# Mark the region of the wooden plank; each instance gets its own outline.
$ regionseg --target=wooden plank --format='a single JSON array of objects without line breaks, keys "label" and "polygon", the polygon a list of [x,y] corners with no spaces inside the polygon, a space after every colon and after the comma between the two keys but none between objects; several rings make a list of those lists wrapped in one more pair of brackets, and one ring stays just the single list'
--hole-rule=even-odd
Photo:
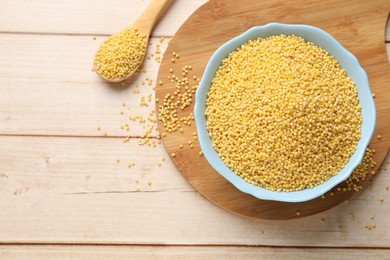
[{"label": "wooden plank", "polygon": [[[167,156],[163,148],[155,149],[137,146],[135,139],[126,144],[115,138],[4,137],[0,138],[0,243],[14,242],[72,243],[187,244],[270,245],[359,246],[388,247],[390,239],[387,217],[390,212],[388,193],[384,186],[390,183],[388,171],[375,179],[372,191],[368,190],[354,197],[350,204],[342,204],[336,208],[318,215],[298,220],[284,222],[258,221],[241,218],[217,208],[194,191],[168,161],[160,168],[155,167],[161,156]],[[13,1],[7,0],[0,3],[0,31],[12,32],[0,35],[0,79],[0,134],[19,135],[53,135],[92,136],[98,134],[95,130],[97,124],[108,130],[109,135],[122,136],[124,132],[117,127],[124,121],[119,112],[121,103],[138,104],[135,97],[121,99],[128,92],[112,89],[102,83],[90,70],[91,59],[95,50],[104,37],[98,37],[97,41],[92,41],[89,35],[110,33],[126,25],[126,19],[115,20],[123,15],[123,10],[129,10],[129,23],[138,14],[148,1],[116,1],[114,5],[106,0],[80,2],[76,1]],[[202,0],[182,0],[175,2],[155,31],[153,35],[172,35]],[[68,257],[84,250],[71,246],[62,251],[55,247],[47,254],[41,251],[41,247],[32,247],[25,258],[32,255],[54,257],[64,252]],[[134,256],[151,254],[150,258],[160,247],[144,247]],[[233,256],[247,249],[240,247],[223,247],[223,251]],[[174,257],[176,251],[181,256],[192,255],[175,247],[171,252],[157,253]],[[112,250],[104,250],[102,258],[116,257],[117,246],[113,246]],[[15,245],[11,257],[21,259],[25,252]],[[338,250],[333,253],[324,251],[323,256],[336,256],[350,251]],[[351,250],[351,256],[367,256],[364,251]],[[369,231],[363,227],[368,223],[376,223],[377,228]],[[148,71],[157,74],[156,65],[146,65]],[[127,169],[125,162],[136,161],[135,168]],[[2,246],[0,253],[2,259],[10,255]],[[92,254],[100,249],[95,247],[79,255]],[[148,113],[136,106],[133,111],[143,115]],[[373,250],[373,257],[380,257],[384,251]],[[133,133],[142,132],[142,126],[135,125]],[[355,221],[351,221],[348,216],[349,212],[355,213]],[[278,249],[264,257],[268,258],[284,249]],[[115,162],[117,155],[123,160],[118,166]],[[320,258],[321,254],[315,253],[307,258]],[[20,35],[13,32],[28,32],[34,35]],[[84,34],[80,37],[56,34]],[[326,218],[325,224],[320,224],[320,218]],[[151,187],[146,184],[150,178],[153,183]],[[382,205],[378,200],[382,197],[386,198]],[[289,250],[283,257],[292,256]],[[370,219],[371,214],[375,214],[375,220]],[[343,226],[342,231],[338,231],[339,224]],[[134,183],[138,177],[141,183]],[[138,185],[142,191],[136,192]],[[148,89],[145,94],[154,92]]]},{"label": "wooden plank", "polygon": [[15,259],[38,259],[42,260],[47,259],[120,259],[212,259],[280,259],[284,258],[291,259],[343,259],[347,260],[364,259],[385,259],[390,252],[386,249],[325,249],[297,248],[280,248],[258,247],[214,246],[152,246],[85,246],[0,246],[0,256],[2,260]]},{"label": "wooden plank", "polygon": [[[86,34],[109,35],[133,23],[146,7],[149,1],[141,0],[119,0],[114,2],[107,0],[99,0],[95,1],[89,0],[80,1],[74,0],[67,1],[67,0],[52,1],[48,0],[38,2],[31,0],[5,0],[0,2],[0,32],[21,32],[38,33],[71,34]],[[180,0],[173,3],[156,26],[153,35],[160,36],[172,36],[191,13],[208,0]]]},{"label": "wooden plank", "polygon": [[[144,133],[143,124],[131,122],[127,119],[127,115],[140,115],[146,118],[150,111],[155,109],[153,89],[159,65],[154,59],[146,59],[143,66],[148,69],[146,73],[141,73],[131,79],[132,84],[128,84],[124,87],[119,84],[108,85],[91,71],[93,55],[96,50],[105,37],[100,37],[95,41],[89,36],[13,35],[0,33],[0,78],[2,82],[0,86],[0,134],[74,135],[102,135],[103,129],[100,133],[96,131],[96,126],[100,125],[111,136],[123,136],[129,133],[133,135]],[[167,47],[167,39],[161,44],[157,38],[153,38],[153,44],[148,53],[155,52],[156,42],[160,44],[162,53]],[[147,108],[139,105],[142,96],[146,97],[152,94],[152,99]],[[147,76],[154,80],[153,85],[141,85]],[[131,123],[129,132],[118,128],[126,122]],[[140,85],[138,94],[132,93],[136,89],[136,85]],[[128,105],[125,107],[121,106],[124,101]],[[125,113],[121,116],[120,111]]]},{"label": "wooden plank", "polygon": [[[388,247],[390,243],[390,224],[387,220],[390,210],[389,191],[384,188],[390,184],[390,173],[388,169],[375,179],[372,190],[367,190],[354,197],[349,204],[344,203],[333,209],[311,217],[288,221],[258,221],[237,216],[215,206],[195,192],[175,169],[161,145],[157,148],[141,147],[133,140],[125,145],[116,139],[102,138],[16,137],[0,137],[0,208],[0,243],[91,243],[128,244],[198,244],[243,245],[319,246]],[[375,224],[376,228],[370,231],[364,228],[365,224]],[[132,161],[136,163],[135,167],[128,169],[125,164]],[[161,155],[167,158],[159,168],[156,163],[161,160]],[[114,160],[118,155],[122,161],[117,165]],[[354,213],[355,221],[350,220],[349,212]],[[153,181],[151,187],[147,184],[149,180]],[[386,199],[382,203],[378,200],[382,197]],[[320,222],[321,217],[325,219],[325,224]],[[372,213],[375,219],[370,219]],[[136,183],[137,177],[141,182]]]},{"label": "wooden plank", "polygon": [[[8,0],[3,0],[0,5],[0,32],[18,32],[41,33],[92,34],[110,34],[132,23],[136,18],[145,8],[149,1],[138,0],[128,1],[123,0],[117,1],[113,4],[108,0],[89,1],[85,0],[81,2],[76,0],[69,1],[63,0],[54,2],[49,0],[37,2],[30,0],[20,0],[16,1]],[[203,4],[208,0],[181,0],[174,2],[154,30],[154,35],[159,36],[172,36],[191,13]],[[386,40],[390,41],[390,27],[386,25]],[[33,19],[39,16],[39,19]]]},{"label": "wooden plank", "polygon": [[[0,177],[0,194],[6,199],[6,194],[12,196],[32,193],[36,194],[47,193],[58,195],[85,193],[133,192],[138,187],[146,191],[160,192],[168,190],[180,190],[186,192],[193,191],[186,182],[180,182],[180,178],[172,183],[170,175],[175,169],[161,143],[156,148],[138,145],[139,139],[131,139],[128,143],[124,143],[118,138],[87,138],[29,137],[0,137],[1,142]],[[130,168],[127,165],[133,161],[136,165]],[[153,182],[151,186],[147,184],[149,180]],[[162,162],[162,157],[168,158]],[[119,158],[121,162],[115,162]],[[139,178],[139,183],[135,182]]]},{"label": "wooden plank", "polygon": [[[153,60],[146,60],[144,66],[148,71],[132,79],[133,83],[127,88],[122,88],[118,85],[112,87],[103,82],[97,75],[91,71],[92,59],[95,51],[105,37],[98,37],[96,41],[89,36],[18,35],[0,34],[0,81],[0,134],[50,135],[76,135],[80,136],[95,135],[102,135],[102,132],[96,131],[96,126],[100,125],[111,136],[123,136],[129,134],[118,127],[127,121],[126,115],[133,114],[138,114],[145,117],[154,107],[154,92],[149,85],[142,86],[141,82],[147,77],[156,80],[159,64]],[[152,101],[149,107],[140,107],[139,104],[141,96],[146,96],[152,93]],[[130,134],[139,134],[144,132],[141,124],[133,123],[130,128]],[[158,38],[154,38],[150,52],[154,52]],[[140,84],[140,94],[133,93],[136,84]],[[164,40],[160,50],[165,51],[168,42]],[[122,101],[130,106],[130,110],[122,107]],[[121,110],[125,111],[125,115],[120,114]],[[390,44],[385,47],[390,51]]]}]

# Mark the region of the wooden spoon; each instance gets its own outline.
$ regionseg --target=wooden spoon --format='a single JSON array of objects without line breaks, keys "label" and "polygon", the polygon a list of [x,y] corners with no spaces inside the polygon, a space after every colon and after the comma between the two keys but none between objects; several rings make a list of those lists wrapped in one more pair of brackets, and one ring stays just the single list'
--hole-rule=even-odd
[{"label": "wooden spoon", "polygon": [[[172,1],[173,0],[152,0],[148,6],[138,19],[132,24],[129,28],[138,30],[137,31],[141,34],[146,36],[145,47],[145,51],[142,58],[137,66],[128,74],[122,78],[108,78],[103,75],[97,70],[96,65],[96,60],[94,62],[94,71],[102,78],[108,82],[120,82],[125,80],[134,74],[139,67],[142,63],[146,53],[149,39],[152,30],[155,24],[161,15]],[[116,35],[114,33],[111,37]]]}]

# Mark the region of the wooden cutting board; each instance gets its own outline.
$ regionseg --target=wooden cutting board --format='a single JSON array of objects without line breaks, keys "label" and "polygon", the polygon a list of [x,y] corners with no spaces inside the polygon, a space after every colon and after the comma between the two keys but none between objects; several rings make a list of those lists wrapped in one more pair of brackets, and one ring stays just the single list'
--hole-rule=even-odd
[{"label": "wooden cutting board", "polygon": [[[376,130],[369,146],[376,150],[375,159],[378,163],[376,169],[383,160],[389,150],[390,142],[390,68],[385,48],[385,26],[390,9],[390,0],[330,0],[324,1],[312,0],[308,1],[300,0],[294,1],[272,0],[263,1],[255,0],[211,0],[200,8],[186,21],[173,38],[166,52],[159,71],[158,80],[164,83],[156,88],[156,97],[162,101],[166,93],[173,93],[175,86],[167,77],[171,68],[181,74],[182,67],[189,64],[193,68],[190,75],[201,76],[210,57],[215,50],[225,42],[252,27],[273,22],[292,24],[306,24],[322,28],[333,36],[345,47],[357,57],[368,75],[371,89],[376,94],[377,121]],[[176,157],[171,157],[177,168],[193,187],[205,197],[217,205],[231,212],[244,216],[260,219],[288,219],[315,214],[333,207],[356,193],[335,191],[333,196],[327,194],[325,199],[319,198],[310,201],[299,203],[288,203],[260,200],[237,189],[216,172],[208,163],[205,158],[199,155],[199,144],[193,140],[193,132],[195,132],[195,122],[189,126],[183,127],[183,133],[179,131],[167,134],[163,139],[164,144],[169,154],[176,153]],[[193,109],[193,105],[183,110],[178,113],[179,117],[188,115]],[[171,62],[172,52],[180,53],[180,57],[175,63]],[[194,149],[187,144],[188,140],[194,141]],[[167,132],[159,122],[160,133]],[[370,174],[366,181],[367,182],[374,176]],[[375,137],[379,134],[382,136],[381,140]],[[185,148],[178,148],[181,143]]]}]

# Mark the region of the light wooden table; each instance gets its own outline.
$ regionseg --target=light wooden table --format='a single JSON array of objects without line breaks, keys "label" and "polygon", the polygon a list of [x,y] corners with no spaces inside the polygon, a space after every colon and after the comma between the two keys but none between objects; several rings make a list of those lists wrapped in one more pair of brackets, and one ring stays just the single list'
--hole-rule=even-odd
[{"label": "light wooden table", "polygon": [[[123,89],[108,86],[91,71],[93,55],[99,45],[107,36],[134,21],[149,2],[144,0],[119,0],[114,2],[107,0],[59,0],[55,1],[1,0],[0,6],[0,259],[90,258],[94,259],[137,258],[195,258],[206,259],[222,257],[229,259],[248,258],[290,258],[325,259],[390,258],[390,192],[384,188],[390,184],[390,172],[384,164],[382,173],[375,178],[371,188],[361,192],[349,202],[315,216],[289,221],[260,221],[243,218],[224,211],[203,198],[187,183],[169,160],[162,145],[155,147],[139,146],[136,135],[143,133],[142,124],[130,124],[131,141],[123,144],[122,139],[126,132],[118,127],[126,121],[125,115],[136,114],[146,116],[153,107],[154,92],[151,86],[140,86],[141,94],[133,94],[134,86],[146,77],[156,79],[159,64],[152,60],[147,60],[145,66],[147,73],[134,79],[134,84]],[[153,32],[154,46],[161,36],[172,37],[181,25],[206,0],[176,0]],[[152,101],[147,109],[139,107],[140,97],[152,94]],[[365,224],[375,224],[376,228],[367,230]],[[132,169],[127,167],[128,161],[137,163]],[[168,159],[157,166],[163,155]],[[161,46],[164,51],[167,44],[166,39]],[[117,156],[122,160],[116,164]],[[103,129],[97,132],[97,126]]]}]

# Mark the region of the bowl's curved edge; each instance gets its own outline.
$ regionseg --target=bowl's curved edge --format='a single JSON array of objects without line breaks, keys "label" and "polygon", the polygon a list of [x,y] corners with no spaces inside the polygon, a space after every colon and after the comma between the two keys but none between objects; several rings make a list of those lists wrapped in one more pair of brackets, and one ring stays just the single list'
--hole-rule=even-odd
[{"label": "bowl's curved edge", "polygon": [[[363,158],[364,154],[375,128],[376,116],[375,104],[371,95],[369,95],[369,100],[371,115],[374,121],[371,126],[366,135],[361,137],[360,144],[352,155],[356,157],[354,163],[348,164],[343,168],[347,173],[342,175],[338,174],[332,177],[327,181],[319,185],[312,189],[308,189],[295,192],[275,192],[251,184],[245,181],[225,165],[221,159],[222,165],[215,164],[214,161],[216,152],[211,144],[211,140],[207,140],[208,135],[206,127],[206,120],[204,112],[206,106],[204,101],[203,107],[197,100],[207,99],[207,94],[211,81],[220,65],[223,58],[236,49],[244,43],[251,39],[251,34],[256,34],[257,39],[259,32],[263,32],[269,29],[289,30],[293,28],[298,28],[321,34],[339,50],[359,72],[369,93],[371,93],[367,75],[357,59],[352,53],[347,50],[334,38],[329,34],[323,30],[309,25],[270,23],[263,26],[257,26],[250,29],[225,43],[214,52],[206,66],[204,73],[195,95],[194,115],[197,129],[199,142],[204,155],[209,164],[220,174],[238,189],[253,196],[260,199],[287,202],[301,202],[310,200],[320,196],[328,191],[349,177],[355,168],[359,165]],[[278,194],[275,198],[275,193]]]}]

